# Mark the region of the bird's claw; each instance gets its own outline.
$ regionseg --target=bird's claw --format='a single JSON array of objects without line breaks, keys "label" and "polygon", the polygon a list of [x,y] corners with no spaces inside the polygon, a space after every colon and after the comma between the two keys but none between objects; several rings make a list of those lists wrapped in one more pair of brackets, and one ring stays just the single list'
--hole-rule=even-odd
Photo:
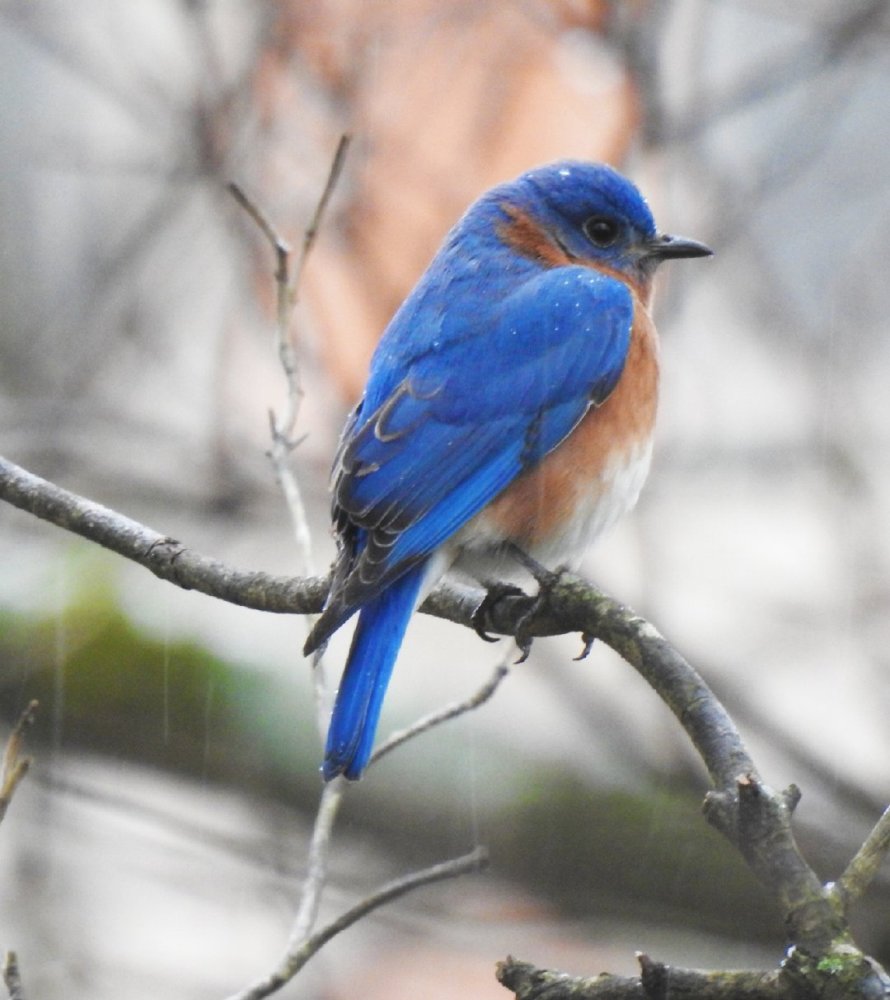
[{"label": "bird's claw", "polygon": [[[530,596],[516,586],[498,582],[488,585],[486,594],[473,613],[471,622],[476,632],[484,641],[493,642],[499,637],[490,635],[486,630],[491,610],[504,598],[522,598],[528,602],[527,608],[517,620],[514,636],[520,655],[514,664],[521,664],[528,659],[535,636],[531,629],[532,621],[549,606],[550,596],[568,571],[563,566],[553,572],[516,546],[512,545],[507,548],[510,553],[537,582],[539,588],[537,594]],[[585,632],[582,635],[583,648],[575,660],[583,660],[589,655],[595,640],[595,635]]]},{"label": "bird's claw", "polygon": [[596,638],[593,634],[586,632],[582,632],[581,635],[583,646],[581,651],[573,660],[577,662],[586,659],[590,653]]},{"label": "bird's claw", "polygon": [[534,613],[537,605],[533,605],[532,610],[528,613],[522,616],[517,626],[514,639],[521,655],[514,661],[514,665],[518,665],[524,663],[528,658],[530,654],[534,637],[525,628],[527,621]]},{"label": "bird's claw", "polygon": [[517,621],[514,635],[514,639],[520,652],[520,657],[514,662],[518,665],[526,661],[530,654],[533,641],[535,636],[531,629],[532,622],[542,610],[548,606],[551,589],[558,581],[560,574],[544,570],[545,575],[535,576],[539,586],[538,593],[529,598],[530,603],[528,608]]},{"label": "bird's claw", "polygon": [[478,636],[485,641],[493,643],[499,640],[499,636],[489,634],[487,630],[490,612],[499,602],[508,597],[529,597],[520,588],[510,584],[496,582],[487,585],[485,595],[472,613],[471,624]]},{"label": "bird's claw", "polygon": [[523,663],[529,657],[534,636],[531,630],[532,621],[544,609],[548,606],[551,593],[559,583],[566,571],[562,566],[553,572],[516,546],[510,546],[511,555],[531,574],[538,584],[538,593],[531,598],[530,605],[517,622],[514,638],[521,655],[515,664]]}]

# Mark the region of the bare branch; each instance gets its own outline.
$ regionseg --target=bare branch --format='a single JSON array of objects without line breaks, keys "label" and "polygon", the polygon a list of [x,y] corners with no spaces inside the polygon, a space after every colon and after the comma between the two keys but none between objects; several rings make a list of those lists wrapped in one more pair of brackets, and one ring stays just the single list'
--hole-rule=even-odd
[{"label": "bare branch", "polygon": [[272,443],[268,454],[289,510],[300,559],[300,567],[303,572],[312,572],[311,539],[301,492],[296,478],[287,461],[297,444],[294,437],[303,392],[296,356],[290,336],[290,326],[294,301],[290,281],[290,245],[278,232],[262,209],[233,181],[227,188],[255,222],[272,247],[276,262],[274,276],[276,287],[276,349],[286,383],[286,407],[284,416],[280,418],[270,409],[269,420]]},{"label": "bare branch", "polygon": [[791,830],[791,816],[797,797],[796,789],[782,794],[772,791],[762,780],[730,716],[696,671],[647,621],[579,578],[564,572],[551,584],[546,600],[510,595],[486,609],[491,630],[508,634],[519,625],[529,634],[576,631],[606,643],[634,667],[675,714],[706,765],[714,785],[706,800],[706,816],[742,853],[752,870],[775,897],[787,922],[790,939],[815,953],[823,953],[846,932],[844,918],[834,898],[800,854]]},{"label": "bare branch", "polygon": [[391,881],[344,913],[317,933],[308,938],[293,949],[289,948],[277,970],[247,989],[233,996],[228,1000],[259,1000],[275,992],[292,979],[319,950],[332,938],[378,908],[420,887],[481,870],[487,865],[488,857],[484,848],[477,848],[471,853]]},{"label": "bare branch", "polygon": [[845,908],[862,895],[876,875],[890,848],[890,807],[887,807],[863,844],[835,885],[835,889],[839,894]]},{"label": "bare branch", "polygon": [[296,297],[307,259],[317,237],[324,216],[335,188],[339,180],[351,142],[351,135],[342,133],[330,167],[326,183],[311,220],[305,231],[300,256],[298,260],[293,281],[294,293]]},{"label": "bare branch", "polygon": [[605,974],[593,977],[575,977],[562,973],[537,968],[529,963],[518,961],[510,957],[498,964],[496,974],[499,982],[514,992],[518,1000],[654,1000],[658,998],[688,997],[697,1000],[766,1000],[784,995],[777,990],[778,972],[720,972],[681,969],[654,962],[646,955],[638,954],[643,973],[638,977],[628,977]]},{"label": "bare branch", "polygon": [[369,766],[378,762],[381,758],[406,742],[431,729],[479,707],[491,698],[502,681],[509,674],[509,665],[502,660],[486,683],[467,699],[444,707],[423,717],[405,729],[395,732],[382,744],[377,748],[370,759]]},{"label": "bare branch", "polygon": [[37,700],[32,700],[20,716],[8,739],[0,768],[0,822],[2,822],[15,791],[29,770],[32,761],[30,757],[21,757],[21,751],[26,727],[32,724],[39,706]]},{"label": "bare branch", "polygon": [[306,940],[315,926],[322,892],[326,882],[332,830],[346,787],[345,779],[340,778],[324,786],[315,819],[308,855],[308,869],[301,893],[299,907],[288,944],[288,951],[294,950]]},{"label": "bare branch", "polygon": [[295,436],[301,403],[304,395],[296,354],[290,332],[293,308],[297,300],[298,287],[311,249],[317,236],[323,217],[341,173],[350,140],[348,136],[342,135],[338,144],[325,185],[304,236],[293,280],[290,275],[291,247],[274,226],[264,211],[234,182],[229,183],[228,189],[257,225],[275,253],[276,313],[276,348],[286,383],[286,406],[282,416],[270,411],[271,448],[268,453],[289,509],[300,556],[302,572],[313,573],[311,538],[299,484],[289,464],[290,453],[300,444]]},{"label": "bare branch", "polygon": [[[299,566],[301,573],[314,573],[311,535],[299,483],[290,463],[290,456],[303,439],[295,436],[304,392],[296,353],[291,336],[291,321],[300,283],[310,251],[318,234],[323,217],[341,173],[350,141],[348,135],[341,135],[325,184],[310,222],[306,229],[293,281],[290,276],[291,248],[257,204],[232,182],[228,189],[256,223],[273,249],[276,261],[275,277],[277,310],[276,333],[276,348],[286,385],[286,409],[280,417],[270,409],[269,419],[272,444],[267,454],[271,462],[289,512],[300,559]],[[324,651],[318,651],[313,658],[313,683],[318,728],[323,737],[325,727],[326,683],[322,657]]]},{"label": "bare branch", "polygon": [[796,948],[790,948],[779,968],[771,971],[711,971],[679,968],[654,961],[646,955],[637,953],[641,968],[640,977],[624,977],[605,974],[594,977],[576,977],[536,967],[509,957],[497,966],[497,979],[519,1000],[671,1000],[683,998],[698,1000],[801,1000],[818,997],[824,1000],[875,1000],[889,995],[890,982],[880,966],[848,944],[840,943],[826,954],[817,957]]},{"label": "bare branch", "polygon": [[155,575],[184,589],[190,589],[239,605],[268,612],[306,614],[320,611],[327,591],[327,581],[322,578],[281,577],[259,572],[238,570],[189,549],[184,545],[110,509],[59,487],[0,457],[0,498],[19,508],[121,555],[147,568]]}]

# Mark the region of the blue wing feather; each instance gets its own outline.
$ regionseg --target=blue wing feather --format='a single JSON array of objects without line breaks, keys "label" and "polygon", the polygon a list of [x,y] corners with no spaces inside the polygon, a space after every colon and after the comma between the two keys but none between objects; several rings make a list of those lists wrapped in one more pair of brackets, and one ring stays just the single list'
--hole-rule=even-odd
[{"label": "blue wing feather", "polygon": [[453,318],[442,331],[444,346],[402,366],[403,382],[345,443],[342,464],[346,473],[337,485],[337,502],[366,526],[375,527],[398,515],[400,520],[415,520],[434,507],[455,484],[497,457],[497,452],[555,408],[563,419],[549,420],[540,437],[540,454],[553,449],[593,403],[601,402],[615,386],[626,359],[632,314],[630,295],[623,283],[580,266],[541,273],[489,314],[464,316],[463,323],[479,329],[473,338],[449,339]]}]

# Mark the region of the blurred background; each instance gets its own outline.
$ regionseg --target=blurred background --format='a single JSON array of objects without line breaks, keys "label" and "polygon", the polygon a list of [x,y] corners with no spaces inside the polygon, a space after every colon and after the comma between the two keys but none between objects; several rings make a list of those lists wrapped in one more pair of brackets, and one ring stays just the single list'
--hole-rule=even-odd
[{"label": "blurred background", "polygon": [[[664,347],[662,400],[654,468],[638,510],[586,557],[585,574],[655,623],[700,670],[729,708],[771,784],[799,783],[798,838],[822,877],[836,877],[890,798],[890,392],[890,283],[884,277],[890,206],[890,13],[884,0],[551,0],[305,0],[80,0],[1,0],[0,18],[0,449],[9,459],[230,564],[277,573],[324,572],[331,555],[325,481],[341,423],[361,387],[374,341],[456,217],[482,190],[535,164],[567,156],[611,161],[639,182],[663,229],[707,241],[716,258],[664,268],[656,310]],[[319,790],[320,748],[302,620],[249,612],[182,590],[10,507],[0,509],[0,737],[33,696],[42,704],[28,743],[36,761],[0,829],[0,947],[17,949],[28,994],[43,997],[225,997],[271,967],[289,932]],[[388,877],[488,844],[491,871],[419,892],[340,936],[280,995],[295,998],[504,996],[492,968],[506,953],[578,974],[635,971],[635,949],[674,964],[735,967],[775,963],[783,950],[781,918],[753,878],[698,813],[707,779],[675,720],[628,667],[602,647],[578,664],[579,637],[540,641],[485,708],[415,740],[350,789],[338,829],[323,919],[337,914]],[[267,245],[224,187],[236,179],[298,246],[343,131],[354,141],[305,275],[292,330],[305,391],[294,460],[313,531],[312,567],[303,565],[270,463],[268,410],[284,408],[284,382],[275,356],[273,261]],[[380,733],[477,689],[501,654],[459,627],[417,616],[395,674]],[[854,914],[862,945],[890,962],[890,885],[886,874]],[[349,636],[337,636],[326,659],[334,682]]]}]

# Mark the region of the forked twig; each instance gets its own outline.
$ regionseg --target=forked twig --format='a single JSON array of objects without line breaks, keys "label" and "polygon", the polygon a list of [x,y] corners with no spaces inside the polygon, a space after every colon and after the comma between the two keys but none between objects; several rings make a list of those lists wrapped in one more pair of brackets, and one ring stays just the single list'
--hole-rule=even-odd
[{"label": "forked twig", "polygon": [[[315,953],[334,936],[374,909],[420,886],[481,869],[487,861],[486,851],[482,846],[466,856],[396,879],[359,903],[316,934],[310,934],[317,918],[321,894],[325,885],[332,828],[346,787],[345,779],[339,778],[325,786],[316,816],[309,851],[308,871],[302,888],[300,905],[284,955],[277,969],[229,1000],[257,1000],[274,992],[295,976]],[[413,725],[395,734],[376,751],[371,760],[372,765],[385,754],[418,735],[476,708],[490,699],[510,669],[503,660],[485,684],[469,698],[423,717]]]},{"label": "forked twig", "polygon": [[304,235],[299,257],[292,278],[290,271],[292,249],[260,207],[234,181],[228,185],[228,189],[257,225],[275,253],[276,315],[276,349],[286,383],[286,406],[281,416],[270,410],[269,417],[272,442],[268,455],[286,500],[301,558],[301,570],[307,574],[313,571],[311,538],[299,484],[289,464],[289,455],[300,443],[296,431],[301,403],[304,395],[296,353],[290,332],[292,316],[300,283],[308,257],[317,237],[323,217],[341,173],[350,141],[344,134],[340,139],[330,167],[326,183]]},{"label": "forked twig", "polygon": [[289,455],[296,445],[293,439],[303,393],[295,352],[290,337],[290,323],[293,306],[289,272],[291,249],[289,244],[278,232],[261,208],[234,182],[230,182],[227,188],[256,224],[271,246],[275,255],[276,265],[274,274],[276,289],[276,349],[286,382],[286,407],[284,416],[280,418],[270,408],[269,419],[272,444],[267,454],[272,463],[276,478],[284,494],[300,556],[301,571],[309,573],[312,565],[311,540],[301,493],[296,478],[288,464]]},{"label": "forked twig", "polygon": [[292,284],[295,300],[298,296],[298,291],[307,258],[314,244],[333,192],[340,178],[351,141],[351,135],[343,134],[340,138],[330,167],[326,184],[318,201],[313,216],[304,232],[304,237]]},{"label": "forked twig", "polygon": [[[269,414],[271,445],[267,453],[286,502],[300,558],[301,572],[313,573],[312,540],[299,483],[289,461],[290,455],[303,439],[296,436],[300,408],[304,394],[297,357],[290,331],[293,311],[297,301],[299,287],[308,257],[317,237],[323,217],[343,168],[351,137],[344,134],[340,139],[331,164],[326,182],[304,235],[293,278],[290,273],[291,246],[281,235],[263,210],[234,181],[228,185],[230,192],[251,217],[274,250],[276,265],[274,276],[276,288],[276,348],[286,385],[286,403],[284,413],[280,416],[270,409]],[[321,654],[316,654],[313,663],[314,694],[319,731],[323,733],[326,698],[326,684]],[[307,618],[306,629],[311,628],[312,620]]]},{"label": "forked twig", "polygon": [[364,899],[293,949],[289,948],[276,970],[247,989],[229,998],[229,1000],[259,1000],[275,992],[292,979],[321,948],[335,936],[378,908],[420,887],[483,869],[487,864],[488,858],[486,850],[480,847],[466,855],[434,865],[420,871],[395,879]]}]

